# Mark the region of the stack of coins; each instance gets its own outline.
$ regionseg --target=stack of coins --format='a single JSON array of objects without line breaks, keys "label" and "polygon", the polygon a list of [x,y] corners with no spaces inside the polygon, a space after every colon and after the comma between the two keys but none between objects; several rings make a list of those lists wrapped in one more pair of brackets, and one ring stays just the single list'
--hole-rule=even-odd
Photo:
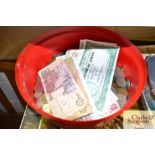
[{"label": "stack of coins", "polygon": [[118,98],[118,102],[121,108],[125,105],[128,97],[128,89],[130,85],[130,81],[125,79],[125,75],[123,70],[124,69],[120,67],[116,67],[113,80],[112,87],[111,89],[113,92]]}]

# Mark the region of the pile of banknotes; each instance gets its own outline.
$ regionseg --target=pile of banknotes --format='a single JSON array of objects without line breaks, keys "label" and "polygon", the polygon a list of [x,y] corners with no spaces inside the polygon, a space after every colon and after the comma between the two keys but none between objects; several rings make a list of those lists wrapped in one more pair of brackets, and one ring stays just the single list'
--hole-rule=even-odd
[{"label": "pile of banknotes", "polygon": [[131,81],[125,79],[125,74],[122,67],[116,67],[117,60],[119,53],[120,47],[113,43],[101,42],[90,40],[85,39],[80,41],[79,49],[71,49],[66,51],[65,55],[60,55],[55,58],[55,60],[50,63],[38,72],[38,76],[36,82],[34,93],[35,98],[38,105],[40,107],[46,112],[51,114],[56,117],[64,119],[79,121],[92,120],[103,118],[116,112],[125,105],[128,97],[128,89]]}]

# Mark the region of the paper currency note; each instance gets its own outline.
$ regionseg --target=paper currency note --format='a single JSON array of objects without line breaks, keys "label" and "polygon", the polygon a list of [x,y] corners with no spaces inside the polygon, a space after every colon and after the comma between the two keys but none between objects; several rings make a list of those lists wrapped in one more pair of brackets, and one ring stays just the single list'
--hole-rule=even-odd
[{"label": "paper currency note", "polygon": [[116,43],[103,42],[99,41],[95,41],[87,39],[82,39],[84,40],[80,40],[80,44],[79,47],[80,49],[87,48],[107,48],[110,47],[108,48],[114,47],[118,47]]},{"label": "paper currency note", "polygon": [[117,101],[112,104],[109,104],[109,107],[105,107],[104,110],[104,114],[100,115],[102,114],[93,113],[85,116],[81,118],[77,119],[77,121],[86,121],[100,119],[110,115],[113,114],[119,110],[120,110],[120,107]]},{"label": "paper currency note", "polygon": [[67,51],[67,55],[73,56],[72,57],[75,62],[76,65],[79,65],[80,68],[83,76],[86,82],[88,89],[89,87],[89,92],[93,98],[93,99],[95,102],[95,103],[97,110],[98,113],[103,114],[104,110],[104,104],[106,103],[106,99],[111,97],[109,91],[111,91],[111,86],[117,59],[119,51],[119,48],[106,48],[104,49],[89,49],[73,50]]},{"label": "paper currency note", "polygon": [[[73,120],[78,118],[89,114],[92,113],[91,102],[88,97],[87,94],[83,88],[81,88],[82,83],[79,78],[78,74],[75,75],[75,71],[73,74],[72,70],[76,69],[73,63],[72,65],[73,61],[69,60],[70,64],[68,64],[68,63],[61,59],[55,61],[41,70],[38,73],[41,79],[47,100],[51,107],[52,114],[57,117]],[[72,67],[72,69],[69,69],[69,67]]]},{"label": "paper currency note", "polygon": [[81,111],[86,110],[87,107],[87,111],[91,111],[93,110],[94,112],[95,108],[95,105],[92,99],[87,90],[83,77],[80,72],[79,70],[80,69],[76,67],[74,63],[72,58],[70,57],[71,58],[67,58],[64,60],[67,66],[72,73],[73,76],[75,80],[80,88],[80,89],[83,93],[87,101],[87,103],[85,107],[81,109]]},{"label": "paper currency note", "polygon": [[112,92],[111,94],[111,98],[109,98],[109,100],[105,103],[104,110],[102,114],[101,116],[101,114],[93,113],[83,117],[79,119],[76,120],[80,121],[86,121],[100,119],[110,115],[113,114],[119,110],[120,110],[120,107],[118,101],[117,103],[117,99],[116,97]]}]

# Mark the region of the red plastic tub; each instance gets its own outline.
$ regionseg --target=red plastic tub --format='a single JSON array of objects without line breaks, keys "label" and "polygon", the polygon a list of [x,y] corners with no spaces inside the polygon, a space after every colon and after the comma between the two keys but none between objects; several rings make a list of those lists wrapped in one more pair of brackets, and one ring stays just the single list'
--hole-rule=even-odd
[{"label": "red plastic tub", "polygon": [[[23,49],[17,60],[15,68],[15,75],[17,86],[21,95],[28,104],[36,111],[45,117],[49,118],[54,124],[67,128],[91,128],[98,127],[103,122],[107,120],[115,117],[121,114],[125,110],[131,107],[137,100],[140,96],[144,87],[146,82],[147,76],[146,66],[142,56],[137,48],[128,40],[122,36],[112,31],[103,28],[95,27],[61,27],[50,31],[40,36],[35,39]],[[129,90],[129,97],[125,106],[119,111],[114,114],[104,118],[96,120],[90,121],[71,121],[57,118],[45,112],[40,108],[37,105],[34,98],[33,91],[37,75],[37,72],[47,64],[55,54],[66,51],[68,49],[79,49],[79,43],[80,39],[90,39],[98,41],[117,43],[121,47],[117,63],[118,66],[122,66],[125,72],[126,78],[130,80],[131,84]],[[42,47],[45,50],[42,53]],[[33,45],[39,45],[34,47]]]}]

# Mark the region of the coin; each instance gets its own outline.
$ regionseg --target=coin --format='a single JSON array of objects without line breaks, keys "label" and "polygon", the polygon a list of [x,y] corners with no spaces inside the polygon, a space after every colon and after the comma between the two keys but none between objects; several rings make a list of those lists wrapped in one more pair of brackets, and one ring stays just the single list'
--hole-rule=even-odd
[{"label": "coin", "polygon": [[120,67],[116,67],[114,75],[114,78],[122,77],[123,79],[125,76],[125,75],[122,68]]},{"label": "coin", "polygon": [[116,84],[117,86],[122,88],[126,88],[126,84],[127,86],[126,80],[122,77],[117,77],[116,80]]},{"label": "coin", "polygon": [[117,94],[118,100],[118,102],[121,108],[126,104],[126,96],[122,94]]},{"label": "coin", "polygon": [[126,98],[128,95],[128,91],[124,88],[118,88],[117,91],[118,94],[122,94],[125,95]]}]

